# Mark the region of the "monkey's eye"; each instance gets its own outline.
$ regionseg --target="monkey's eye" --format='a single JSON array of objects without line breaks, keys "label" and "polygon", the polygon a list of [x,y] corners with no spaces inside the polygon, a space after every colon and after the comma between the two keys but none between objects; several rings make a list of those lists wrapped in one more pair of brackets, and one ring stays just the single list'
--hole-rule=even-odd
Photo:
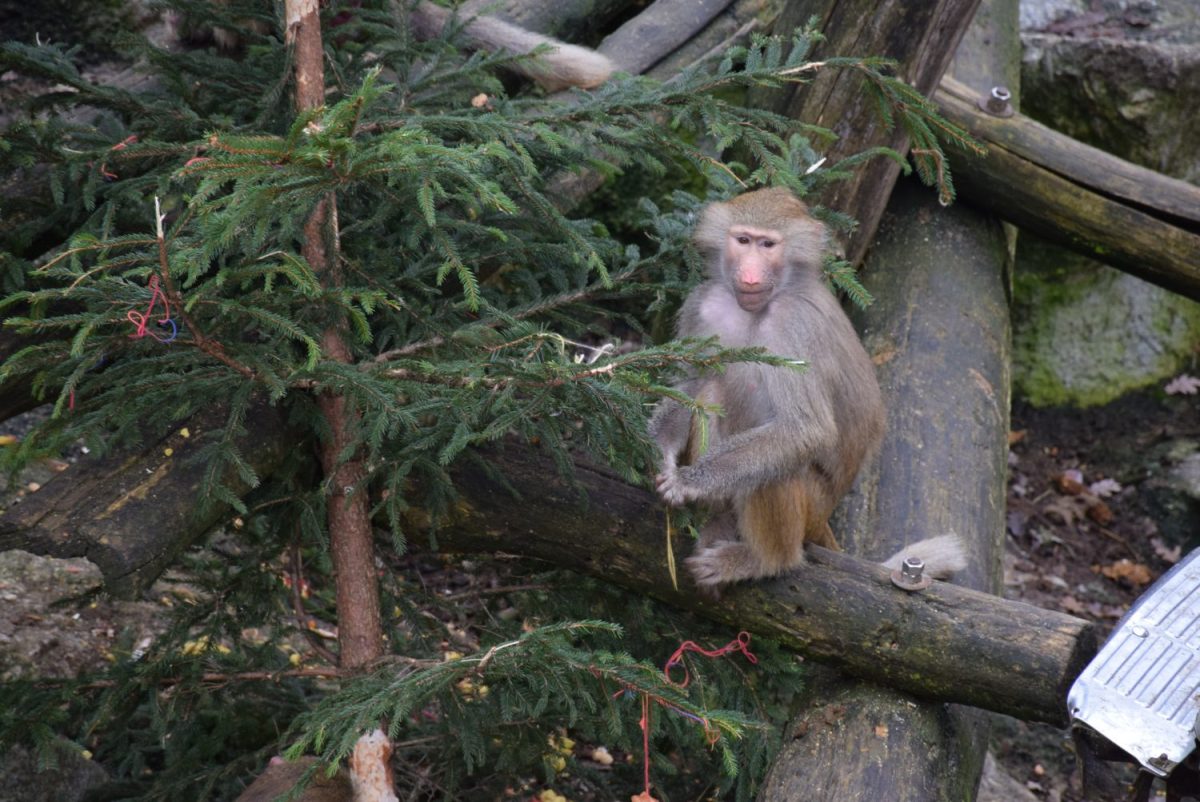
[{"label": "monkey's eye", "polygon": [[738,243],[742,245],[748,245],[751,241],[750,237],[743,235],[739,235],[735,238]]},{"label": "monkey's eye", "polygon": [[767,239],[769,240],[762,240],[761,247],[769,249],[774,247],[777,243],[775,241]]}]

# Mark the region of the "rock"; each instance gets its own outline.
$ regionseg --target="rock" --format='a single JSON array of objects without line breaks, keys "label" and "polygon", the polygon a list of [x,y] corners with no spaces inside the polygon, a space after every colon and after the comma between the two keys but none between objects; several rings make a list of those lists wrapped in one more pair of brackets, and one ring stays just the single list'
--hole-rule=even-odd
[{"label": "rock", "polygon": [[[1164,174],[1200,184],[1200,138],[1194,135],[1194,110],[1200,103],[1200,7],[1191,0],[1099,0],[1025,0],[1021,6],[1023,55],[1021,97],[1023,112],[1066,134]],[[1072,404],[1083,406],[1105,403],[1132,389],[1160,382],[1185,368],[1200,337],[1200,305],[1024,234],[1019,243],[1015,282],[1014,349],[1014,389],[1035,405]]]},{"label": "rock", "polygon": [[57,752],[57,767],[39,771],[37,755],[21,746],[10,747],[0,758],[0,802],[81,802],[89,791],[106,783],[109,778],[104,769],[74,748],[65,744]]},{"label": "rock", "polygon": [[1019,239],[1015,283],[1013,384],[1020,395],[1037,406],[1069,404],[1087,406],[1107,403],[1131,390],[1163,382],[1189,364],[1200,336],[1200,304],[1023,233]]},{"label": "rock", "polygon": [[986,756],[977,796],[977,802],[1037,802],[1038,798],[1019,781],[1007,773],[996,761],[990,750]]},{"label": "rock", "polygon": [[1200,443],[1188,438],[1167,443],[1163,452],[1151,451],[1150,476],[1141,488],[1147,510],[1155,521],[1164,541],[1169,544],[1182,546],[1185,553],[1200,544]]}]

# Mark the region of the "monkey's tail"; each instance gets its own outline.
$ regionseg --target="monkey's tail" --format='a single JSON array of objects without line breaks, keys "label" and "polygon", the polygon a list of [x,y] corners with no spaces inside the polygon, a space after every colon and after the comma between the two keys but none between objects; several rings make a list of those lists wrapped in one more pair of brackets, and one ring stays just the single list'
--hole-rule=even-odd
[{"label": "monkey's tail", "polygon": [[953,533],[928,538],[906,546],[881,564],[889,570],[898,570],[905,559],[914,557],[924,562],[926,574],[938,579],[943,579],[966,568],[968,563],[966,550],[959,536]]}]

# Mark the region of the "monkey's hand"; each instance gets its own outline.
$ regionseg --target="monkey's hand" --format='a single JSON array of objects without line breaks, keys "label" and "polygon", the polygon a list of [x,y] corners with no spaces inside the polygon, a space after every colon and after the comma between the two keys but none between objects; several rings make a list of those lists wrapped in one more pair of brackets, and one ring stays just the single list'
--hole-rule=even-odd
[{"label": "monkey's hand", "polygon": [[662,472],[657,476],[655,481],[657,490],[661,497],[671,506],[679,506],[702,498],[699,490],[687,482],[684,473],[687,469],[677,467],[673,460],[665,460]]}]

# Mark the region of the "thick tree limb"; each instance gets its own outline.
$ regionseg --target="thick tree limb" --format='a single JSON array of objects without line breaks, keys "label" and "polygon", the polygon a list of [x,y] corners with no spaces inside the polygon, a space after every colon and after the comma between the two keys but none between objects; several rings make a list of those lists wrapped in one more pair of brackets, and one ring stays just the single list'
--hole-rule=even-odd
[{"label": "thick tree limb", "polygon": [[606,30],[612,20],[634,4],[634,0],[468,0],[459,8],[459,16],[465,18],[476,15],[493,16],[527,29],[572,42],[593,44],[599,32]]},{"label": "thick tree limb", "polygon": [[733,0],[657,0],[642,12],[605,38],[598,50],[612,58],[618,58],[622,69],[634,74],[646,72],[663,57],[682,45],[701,31],[719,14],[732,4]]},{"label": "thick tree limb", "polygon": [[[903,689],[923,699],[965,703],[1029,719],[1062,722],[1064,691],[1095,649],[1096,632],[1089,622],[940,582],[913,596],[893,587],[883,568],[845,555],[814,549],[810,564],[786,578],[734,588],[718,604],[701,598],[687,582],[675,591],[667,574],[660,504],[651,494],[603,470],[580,464],[575,487],[559,477],[550,458],[516,444],[489,457],[521,497],[515,498],[479,467],[463,467],[456,476],[463,495],[458,518],[438,531],[439,548],[452,551],[505,552],[541,558],[780,641],[803,654],[859,677]],[[122,567],[136,562],[130,543],[160,550],[150,578],[190,539],[205,533],[219,517],[220,510],[203,519],[191,515],[201,466],[187,464],[189,442],[175,433],[175,455],[164,459],[160,444],[119,462],[82,462],[0,517],[0,549],[23,548],[57,556],[85,556],[99,564],[118,589],[139,587]],[[281,455],[294,444],[281,427],[268,435],[262,426],[240,447],[247,456]],[[676,542],[677,556],[685,556],[691,544]],[[592,499],[585,509],[580,493]]]},{"label": "thick tree limb", "polygon": [[952,160],[956,183],[963,198],[1039,236],[1191,298],[1200,300],[1200,188],[1137,166],[1060,134],[1020,114],[1005,118],[992,116],[979,109],[976,99],[988,90],[945,79],[934,97],[945,117],[965,127],[989,147],[986,156],[960,155]]}]

